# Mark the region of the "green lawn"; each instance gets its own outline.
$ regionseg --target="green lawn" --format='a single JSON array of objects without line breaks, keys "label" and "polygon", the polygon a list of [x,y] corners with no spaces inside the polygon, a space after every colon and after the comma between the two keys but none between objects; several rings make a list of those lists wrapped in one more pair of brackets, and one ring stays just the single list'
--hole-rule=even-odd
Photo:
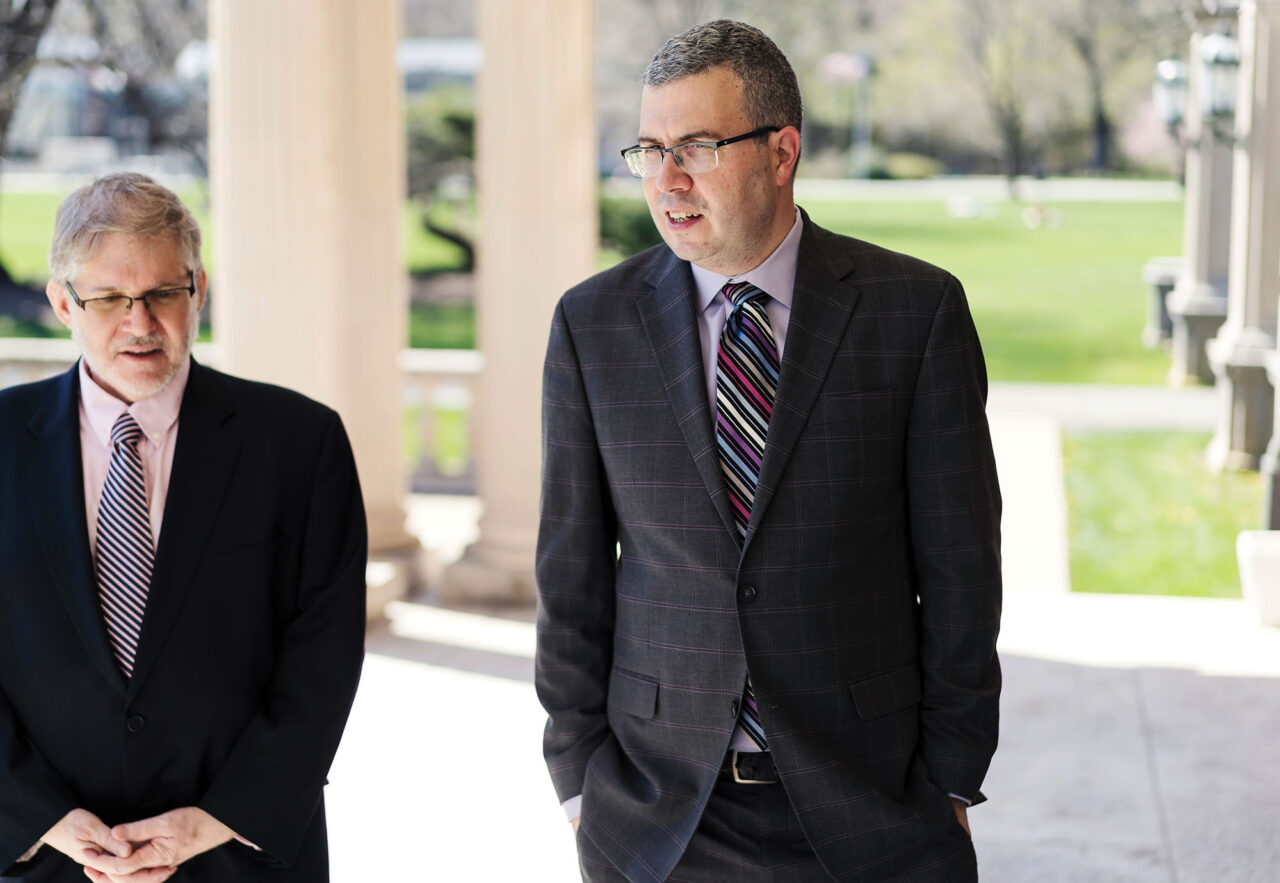
[{"label": "green lawn", "polygon": [[1259,473],[1210,473],[1203,463],[1209,435],[1194,433],[1149,433],[1075,434],[1064,437],[1064,464],[1068,501],[1071,581],[1074,591],[1229,597],[1240,597],[1234,542],[1239,531],[1256,527],[1261,514],[1262,482]]},{"label": "green lawn", "polygon": [[1152,256],[1181,253],[1182,207],[1180,203],[1066,203],[1056,206],[1063,220],[1060,228],[1031,230],[1020,221],[1021,206],[1002,202],[992,206],[993,217],[955,219],[938,203],[817,203],[805,207],[817,223],[918,257],[949,269],[965,284],[993,380],[1159,384],[1168,370],[1168,355],[1143,349],[1139,338],[1144,321],[1146,290],[1141,278],[1141,266]]},{"label": "green lawn", "polygon": [[[1058,206],[1063,224],[1057,229],[1028,230],[1020,220],[1020,205],[994,203],[991,217],[956,219],[939,203],[851,203],[817,202],[805,207],[819,224],[927,259],[955,273],[967,288],[993,380],[1064,382],[1160,383],[1168,366],[1167,355],[1142,349],[1139,340],[1145,309],[1141,267],[1152,255],[1179,253],[1183,207],[1174,203],[1065,203]],[[61,195],[7,194],[0,196],[0,254],[17,277],[41,281],[54,210]],[[469,304],[415,309],[410,317],[410,346],[466,347],[474,344],[474,315]],[[412,206],[405,206],[404,229],[407,268],[416,273],[456,268],[461,258],[458,248],[423,231]],[[601,266],[608,266],[620,256],[602,253]],[[192,205],[204,205],[196,193]]]}]

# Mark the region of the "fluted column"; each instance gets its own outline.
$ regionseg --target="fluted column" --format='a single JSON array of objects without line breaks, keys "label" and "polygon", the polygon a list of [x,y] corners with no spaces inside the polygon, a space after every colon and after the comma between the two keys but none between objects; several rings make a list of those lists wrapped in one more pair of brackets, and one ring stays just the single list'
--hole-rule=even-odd
[{"label": "fluted column", "polygon": [[1232,168],[1232,148],[1229,140],[1218,136],[1211,125],[1206,125],[1201,105],[1201,66],[1198,62],[1205,30],[1197,30],[1191,37],[1188,100],[1185,135],[1188,142],[1185,179],[1184,262],[1180,278],[1166,301],[1172,322],[1172,363],[1168,378],[1170,384],[1178,386],[1199,381],[1209,383],[1214,379],[1203,345],[1217,332],[1225,317],[1230,251]]},{"label": "fluted column", "polygon": [[402,87],[394,61],[401,27],[398,0],[209,0],[209,32],[215,48],[210,117],[211,186],[216,275],[212,282],[212,309],[222,366],[233,373],[294,388],[337,409],[353,442],[368,513],[372,552],[413,551],[417,544],[404,528],[405,473],[401,448],[402,375],[396,359],[406,343],[407,282],[402,258],[401,214],[405,191]]},{"label": "fluted column", "polygon": [[1245,0],[1239,13],[1242,60],[1236,122],[1231,261],[1227,321],[1207,349],[1217,378],[1221,407],[1217,430],[1209,449],[1209,464],[1216,468],[1257,469],[1272,431],[1274,391],[1266,373],[1266,356],[1276,348],[1277,305],[1280,294],[1280,46],[1280,19],[1277,15],[1278,0]]},{"label": "fluted column", "polygon": [[479,539],[446,573],[444,595],[454,598],[528,600],[534,596],[533,569],[539,492],[541,368],[554,305],[561,293],[593,272],[597,243],[595,123],[593,109],[593,0],[478,0],[478,27],[484,54],[478,94],[477,153],[481,224],[478,259],[478,339],[485,358],[479,389],[474,451],[482,510]]}]

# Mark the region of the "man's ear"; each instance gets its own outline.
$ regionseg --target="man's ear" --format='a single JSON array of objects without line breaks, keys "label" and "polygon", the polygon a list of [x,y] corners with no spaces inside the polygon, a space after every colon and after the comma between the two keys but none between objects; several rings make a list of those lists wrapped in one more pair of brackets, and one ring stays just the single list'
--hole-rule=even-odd
[{"label": "man's ear", "polygon": [[196,312],[198,313],[203,307],[205,303],[207,294],[207,272],[202,266],[199,271],[195,274],[195,284],[197,291],[197,303]]},{"label": "man's ear", "polygon": [[793,180],[801,149],[801,137],[799,132],[794,126],[786,126],[773,135],[773,158],[775,166],[775,184],[782,187]]},{"label": "man's ear", "polygon": [[72,304],[70,294],[65,284],[59,281],[51,279],[46,286],[46,296],[56,316],[66,326],[70,328]]}]

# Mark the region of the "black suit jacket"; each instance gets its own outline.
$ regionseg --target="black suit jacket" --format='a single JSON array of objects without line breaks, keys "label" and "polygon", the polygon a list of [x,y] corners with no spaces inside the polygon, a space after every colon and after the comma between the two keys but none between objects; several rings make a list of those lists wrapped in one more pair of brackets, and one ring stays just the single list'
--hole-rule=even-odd
[{"label": "black suit jacket", "polygon": [[980,347],[960,284],[948,274],[920,261],[823,230],[805,218],[786,345],[755,505],[744,542],[739,540],[721,476],[694,312],[695,287],[688,265],[663,246],[648,250],[568,291],[555,311],[544,375],[544,477],[537,569],[541,605],[536,681],[549,717],[543,749],[560,799],[583,794],[581,831],[633,881],[662,881],[677,862],[701,816],[729,742],[748,669],[782,781],[810,843],[831,876],[844,880],[961,880],[973,856],[946,793],[976,797],[996,743],[999,670],[995,649],[1000,609],[999,493],[985,413],[986,378]]},{"label": "black suit jacket", "polygon": [[367,543],[362,501],[349,442],[336,413],[291,391],[229,377],[193,363],[179,416],[178,434],[153,576],[132,680],[125,680],[110,654],[88,544],[81,465],[77,368],[52,379],[0,391],[0,869],[26,880],[84,881],[79,866],[45,846],[29,864],[14,863],[47,829],[74,807],[89,809],[110,825],[145,818],[177,807],[198,805],[262,849],[261,854],[233,841],[186,863],[174,881],[325,881],[328,877],[322,789],[357,686],[363,655]]}]

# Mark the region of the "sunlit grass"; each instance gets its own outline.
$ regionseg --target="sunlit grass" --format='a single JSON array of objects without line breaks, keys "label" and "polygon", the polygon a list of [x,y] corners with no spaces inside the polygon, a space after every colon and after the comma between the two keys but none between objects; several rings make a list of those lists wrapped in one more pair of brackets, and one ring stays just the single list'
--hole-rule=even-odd
[{"label": "sunlit grass", "polygon": [[1234,544],[1239,531],[1260,527],[1263,478],[1257,473],[1212,473],[1205,467],[1204,452],[1210,436],[1198,433],[1070,434],[1064,440],[1064,462],[1069,514],[1070,569],[1073,590],[1091,592],[1240,597],[1239,581]]}]

